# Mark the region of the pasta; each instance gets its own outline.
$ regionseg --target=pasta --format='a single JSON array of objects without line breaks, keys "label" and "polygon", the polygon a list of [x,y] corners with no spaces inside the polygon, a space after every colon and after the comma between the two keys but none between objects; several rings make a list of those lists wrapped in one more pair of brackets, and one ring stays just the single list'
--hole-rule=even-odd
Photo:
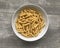
[{"label": "pasta", "polygon": [[45,25],[43,16],[41,12],[34,10],[30,8],[26,9],[24,9],[19,12],[17,16],[18,16],[16,20],[15,26],[17,31],[22,35],[26,37],[34,37],[38,36],[38,35],[41,31],[42,29]]}]

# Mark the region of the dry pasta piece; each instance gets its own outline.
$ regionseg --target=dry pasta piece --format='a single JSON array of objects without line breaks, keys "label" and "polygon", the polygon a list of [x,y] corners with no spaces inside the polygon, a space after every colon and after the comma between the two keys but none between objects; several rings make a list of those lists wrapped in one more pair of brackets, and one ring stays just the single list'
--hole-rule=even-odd
[{"label": "dry pasta piece", "polygon": [[17,28],[17,31],[20,33],[24,32],[22,28],[20,29],[21,28]]},{"label": "dry pasta piece", "polygon": [[16,28],[22,28],[22,26],[18,23],[17,25],[16,23]]}]

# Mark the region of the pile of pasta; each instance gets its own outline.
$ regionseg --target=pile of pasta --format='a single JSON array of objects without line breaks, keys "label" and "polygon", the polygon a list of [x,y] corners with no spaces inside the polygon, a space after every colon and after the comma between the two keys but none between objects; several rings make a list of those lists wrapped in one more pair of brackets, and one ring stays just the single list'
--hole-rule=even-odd
[{"label": "pile of pasta", "polygon": [[44,26],[45,26],[44,19],[42,13],[36,10],[34,10],[30,8],[26,9],[24,9],[19,12],[17,16],[18,16],[16,19],[16,21],[15,26],[17,31],[22,35],[26,37],[34,37],[38,36],[38,35],[41,31]]}]

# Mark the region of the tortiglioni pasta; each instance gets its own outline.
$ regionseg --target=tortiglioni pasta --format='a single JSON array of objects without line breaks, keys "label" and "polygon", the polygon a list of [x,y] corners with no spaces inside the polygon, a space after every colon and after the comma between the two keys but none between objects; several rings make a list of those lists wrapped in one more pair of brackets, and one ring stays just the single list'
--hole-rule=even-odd
[{"label": "tortiglioni pasta", "polygon": [[16,20],[15,26],[17,31],[22,35],[26,37],[34,37],[38,35],[41,31],[42,29],[45,25],[43,15],[41,14],[42,13],[35,10],[28,8],[29,9],[24,9],[19,12],[18,15],[17,19]]}]

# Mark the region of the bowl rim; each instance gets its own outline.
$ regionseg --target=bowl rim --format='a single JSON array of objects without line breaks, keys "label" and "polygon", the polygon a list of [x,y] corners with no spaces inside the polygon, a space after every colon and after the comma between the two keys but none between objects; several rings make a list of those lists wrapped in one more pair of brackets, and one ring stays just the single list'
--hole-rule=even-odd
[{"label": "bowl rim", "polygon": [[[19,37],[21,39],[25,41],[28,41],[28,42],[35,41],[41,39],[46,33],[48,29],[48,26],[49,26],[49,20],[46,11],[41,6],[35,4],[29,3],[29,4],[24,4],[20,6],[14,13],[12,17],[12,27],[14,32],[18,38]],[[16,31],[16,29],[14,28],[14,24],[13,24],[13,18],[18,10],[20,9],[21,7],[27,6],[27,5],[33,5],[33,6],[39,7],[44,13],[47,18],[47,26],[44,33],[43,34],[41,34],[41,36],[38,38],[37,39],[33,39],[31,38],[31,40],[30,39],[28,40],[28,38],[27,39],[25,39],[20,36],[17,34],[18,32]],[[38,36],[37,37],[38,37]]]}]

